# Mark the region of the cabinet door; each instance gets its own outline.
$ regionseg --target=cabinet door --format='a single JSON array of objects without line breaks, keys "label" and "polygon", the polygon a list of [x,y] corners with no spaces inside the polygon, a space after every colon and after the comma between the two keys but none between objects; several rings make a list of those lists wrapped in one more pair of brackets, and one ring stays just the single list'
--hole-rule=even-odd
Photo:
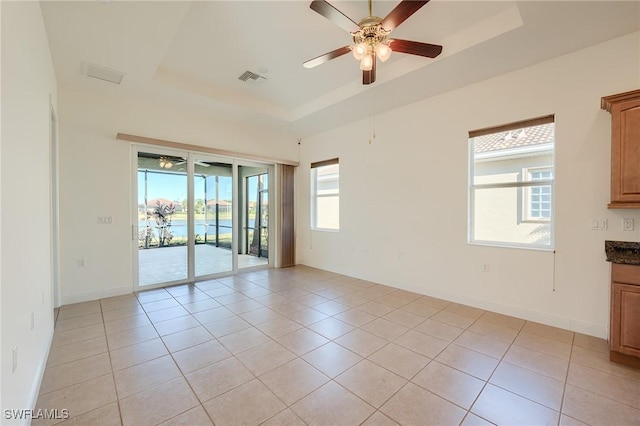
[{"label": "cabinet door", "polygon": [[611,315],[612,319],[611,328],[611,350],[621,353],[640,357],[640,286],[612,282],[612,310]]},{"label": "cabinet door", "polygon": [[612,117],[612,170],[611,193],[612,202],[640,202],[640,99],[614,104],[611,109]]}]

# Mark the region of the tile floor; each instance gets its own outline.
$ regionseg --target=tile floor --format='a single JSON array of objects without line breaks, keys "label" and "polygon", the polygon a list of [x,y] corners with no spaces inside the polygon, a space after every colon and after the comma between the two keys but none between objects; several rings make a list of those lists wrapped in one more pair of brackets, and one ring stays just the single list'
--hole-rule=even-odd
[{"label": "tile floor", "polygon": [[68,409],[71,417],[65,423],[77,425],[258,425],[484,425],[488,424],[573,425],[638,425],[640,421],[640,371],[609,363],[606,341],[312,268],[299,267],[248,272],[237,276],[61,307],[57,313],[55,333],[36,408]]}]

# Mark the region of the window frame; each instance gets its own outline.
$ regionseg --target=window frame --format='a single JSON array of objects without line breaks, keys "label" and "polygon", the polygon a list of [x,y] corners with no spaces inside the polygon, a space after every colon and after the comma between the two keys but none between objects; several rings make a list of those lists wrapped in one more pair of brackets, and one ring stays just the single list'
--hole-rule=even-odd
[{"label": "window frame", "polygon": [[[467,243],[471,245],[489,246],[547,251],[555,251],[555,207],[556,201],[555,190],[556,168],[555,119],[555,114],[549,115],[493,127],[485,128],[469,132],[468,145],[468,208],[467,217],[468,221],[467,232]],[[516,181],[499,183],[475,184],[475,137],[517,130],[540,125],[554,123],[554,135],[551,153],[552,160],[550,165],[521,168],[520,180]],[[516,207],[521,209],[518,218],[519,222],[549,224],[549,244],[541,244],[492,240],[485,240],[475,239],[475,205],[476,191],[486,189],[514,188],[518,190],[521,200]],[[550,196],[550,216],[549,220],[541,219],[524,219],[528,216],[529,188],[537,186],[545,186],[550,185],[551,191]],[[552,179],[533,181],[526,179],[525,170],[543,169],[552,171]]]},{"label": "window frame", "polygon": [[[522,201],[523,201],[522,216],[522,221],[528,223],[549,223],[553,214],[553,189],[552,185],[554,177],[554,170],[553,166],[533,166],[535,167],[524,168],[522,174],[526,182],[533,182],[538,183],[535,185],[524,187]],[[532,197],[533,196],[532,189],[536,187],[546,187],[546,185],[550,187],[549,197],[550,195],[550,206],[549,211],[551,215],[547,218],[540,216],[536,217],[531,215],[531,207],[533,202]],[[541,173],[550,172],[551,177],[547,179],[541,179],[535,180],[531,178],[531,173],[535,173],[537,172]],[[540,211],[544,211],[541,207]]]},{"label": "window frame", "polygon": [[[340,197],[340,183],[339,158],[334,158],[332,159],[311,163],[310,167],[311,173],[310,179],[311,187],[311,215],[310,228],[315,231],[336,232],[340,232],[340,223],[339,219],[340,215],[339,205],[338,203],[338,225],[336,228],[320,227],[317,225],[318,221],[318,198],[337,198],[339,204]],[[338,166],[338,187],[336,193],[326,194],[318,194],[318,170],[319,168],[336,165]]]}]

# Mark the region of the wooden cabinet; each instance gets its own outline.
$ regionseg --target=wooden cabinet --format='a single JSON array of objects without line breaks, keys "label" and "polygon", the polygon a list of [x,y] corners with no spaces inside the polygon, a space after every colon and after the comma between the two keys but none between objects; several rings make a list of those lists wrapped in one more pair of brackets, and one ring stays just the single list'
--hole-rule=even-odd
[{"label": "wooden cabinet", "polygon": [[611,113],[611,191],[609,208],[640,208],[640,90],[617,94],[601,98],[601,107]]},{"label": "wooden cabinet", "polygon": [[612,267],[611,300],[611,323],[610,356],[611,361],[635,367],[640,367],[640,266],[613,263]]}]

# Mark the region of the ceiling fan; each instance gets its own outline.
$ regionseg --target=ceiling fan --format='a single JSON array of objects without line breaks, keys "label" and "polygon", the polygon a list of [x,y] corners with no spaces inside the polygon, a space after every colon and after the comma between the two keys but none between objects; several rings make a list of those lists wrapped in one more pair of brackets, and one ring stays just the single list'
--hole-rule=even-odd
[{"label": "ceiling fan", "polygon": [[369,15],[358,22],[355,22],[325,0],[315,0],[310,4],[310,8],[347,31],[352,35],[354,44],[345,46],[305,62],[303,66],[307,68],[312,68],[351,52],[357,60],[360,60],[360,68],[363,72],[363,85],[372,84],[376,78],[376,60],[387,61],[392,51],[432,58],[438,57],[442,50],[443,46],[412,41],[388,38],[391,32],[428,2],[429,0],[416,1],[412,0],[403,0],[384,18],[377,17],[372,15],[372,0],[369,0]]}]

